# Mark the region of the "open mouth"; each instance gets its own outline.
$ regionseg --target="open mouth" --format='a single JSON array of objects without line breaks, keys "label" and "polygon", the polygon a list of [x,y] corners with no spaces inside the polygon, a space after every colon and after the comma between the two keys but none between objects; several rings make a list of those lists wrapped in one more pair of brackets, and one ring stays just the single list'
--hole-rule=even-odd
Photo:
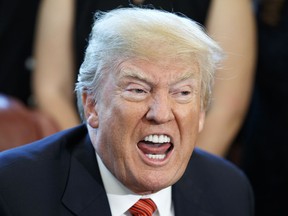
[{"label": "open mouth", "polygon": [[148,158],[154,160],[163,160],[166,158],[173,148],[173,144],[171,143],[171,139],[169,136],[165,135],[160,135],[152,134],[154,135],[149,135],[147,136],[142,140],[138,143],[138,147],[143,153]]}]

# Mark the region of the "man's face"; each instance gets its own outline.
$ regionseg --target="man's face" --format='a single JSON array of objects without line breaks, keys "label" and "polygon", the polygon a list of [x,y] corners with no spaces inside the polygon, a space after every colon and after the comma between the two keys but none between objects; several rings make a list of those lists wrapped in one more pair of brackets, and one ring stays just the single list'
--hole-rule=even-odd
[{"label": "man's face", "polygon": [[103,82],[100,95],[95,104],[91,103],[93,99],[91,95],[83,95],[83,102],[92,142],[103,162],[113,175],[132,191],[140,194],[153,193],[173,184],[180,178],[185,170],[195,145],[196,138],[203,125],[205,114],[200,108],[200,76],[197,64],[187,66],[179,59],[170,59],[166,61],[153,62],[136,59],[123,62],[119,65],[118,70],[109,73]]}]

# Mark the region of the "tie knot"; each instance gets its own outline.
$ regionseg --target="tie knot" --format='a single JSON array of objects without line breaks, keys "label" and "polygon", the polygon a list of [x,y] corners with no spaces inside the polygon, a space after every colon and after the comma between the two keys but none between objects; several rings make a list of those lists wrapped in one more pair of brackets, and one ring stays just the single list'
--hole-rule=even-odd
[{"label": "tie knot", "polygon": [[134,216],[152,216],[153,213],[156,209],[157,208],[154,202],[150,199],[140,199],[129,209],[130,213]]}]

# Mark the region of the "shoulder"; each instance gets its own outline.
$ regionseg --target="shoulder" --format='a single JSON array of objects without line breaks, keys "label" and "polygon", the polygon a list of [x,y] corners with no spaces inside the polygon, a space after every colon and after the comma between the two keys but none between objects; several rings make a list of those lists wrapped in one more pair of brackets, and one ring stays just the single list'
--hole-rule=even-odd
[{"label": "shoulder", "polygon": [[224,158],[214,155],[200,149],[196,148],[195,149],[191,158],[191,163],[199,165],[196,167],[205,168],[204,170],[209,170],[209,173],[212,174],[221,172],[225,173],[229,175],[238,175],[242,176],[246,178],[244,173],[243,173],[241,169],[231,162],[227,160]]},{"label": "shoulder", "polygon": [[221,215],[253,215],[254,207],[254,198],[252,188],[248,179],[242,170],[240,170],[237,166],[225,159],[213,155],[196,148],[193,153],[185,173],[180,181],[181,183],[181,187],[190,187],[190,191],[195,191],[187,193],[194,193],[203,200],[203,203],[207,203],[212,212],[221,212]]},{"label": "shoulder", "polygon": [[[88,138],[87,133],[85,125],[60,132],[39,141],[19,147],[5,151],[0,153],[0,216],[3,209],[8,209],[6,210],[17,215],[22,215],[21,213],[28,215],[59,215],[59,210],[62,206],[60,201],[67,185],[67,181],[70,171],[73,154],[79,146],[83,146]],[[31,208],[31,203],[35,204],[35,208]]]},{"label": "shoulder", "polygon": [[242,185],[251,187],[248,179],[244,173],[241,169],[231,162],[225,159],[201,150],[197,148],[194,151],[190,161],[187,168],[188,172],[194,173],[198,175],[202,179],[209,179],[210,183],[213,180],[215,184],[219,184],[220,189],[222,186],[223,188],[231,186],[232,187],[238,185],[238,187]]},{"label": "shoulder", "polygon": [[86,127],[83,125],[77,127],[63,131],[57,133],[32,143],[23,145],[19,147],[14,148],[0,152],[0,174],[6,170],[10,170],[13,166],[15,168],[20,166],[22,167],[26,165],[27,166],[30,164],[34,164],[45,161],[49,161],[58,160],[65,155],[65,152],[68,152],[70,147],[71,149],[74,145],[79,142],[80,139],[86,135]]}]

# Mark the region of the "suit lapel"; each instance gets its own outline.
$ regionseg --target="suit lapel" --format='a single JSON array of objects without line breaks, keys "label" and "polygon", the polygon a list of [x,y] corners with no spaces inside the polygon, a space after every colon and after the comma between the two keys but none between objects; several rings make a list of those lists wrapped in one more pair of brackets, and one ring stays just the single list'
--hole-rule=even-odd
[{"label": "suit lapel", "polygon": [[108,201],[104,187],[102,182],[95,155],[94,150],[87,135],[83,143],[78,144],[71,152],[70,169],[67,181],[67,185],[62,199],[63,204],[71,211],[76,215],[83,216],[93,216],[97,215],[106,216],[111,215],[110,209]]},{"label": "suit lapel", "polygon": [[172,196],[175,214],[177,216],[183,215],[200,216],[213,216],[215,215],[209,212],[209,199],[202,194],[201,186],[197,183],[202,180],[198,178],[197,171],[193,167],[197,162],[192,157],[184,174],[180,180],[176,184],[172,186]]}]

